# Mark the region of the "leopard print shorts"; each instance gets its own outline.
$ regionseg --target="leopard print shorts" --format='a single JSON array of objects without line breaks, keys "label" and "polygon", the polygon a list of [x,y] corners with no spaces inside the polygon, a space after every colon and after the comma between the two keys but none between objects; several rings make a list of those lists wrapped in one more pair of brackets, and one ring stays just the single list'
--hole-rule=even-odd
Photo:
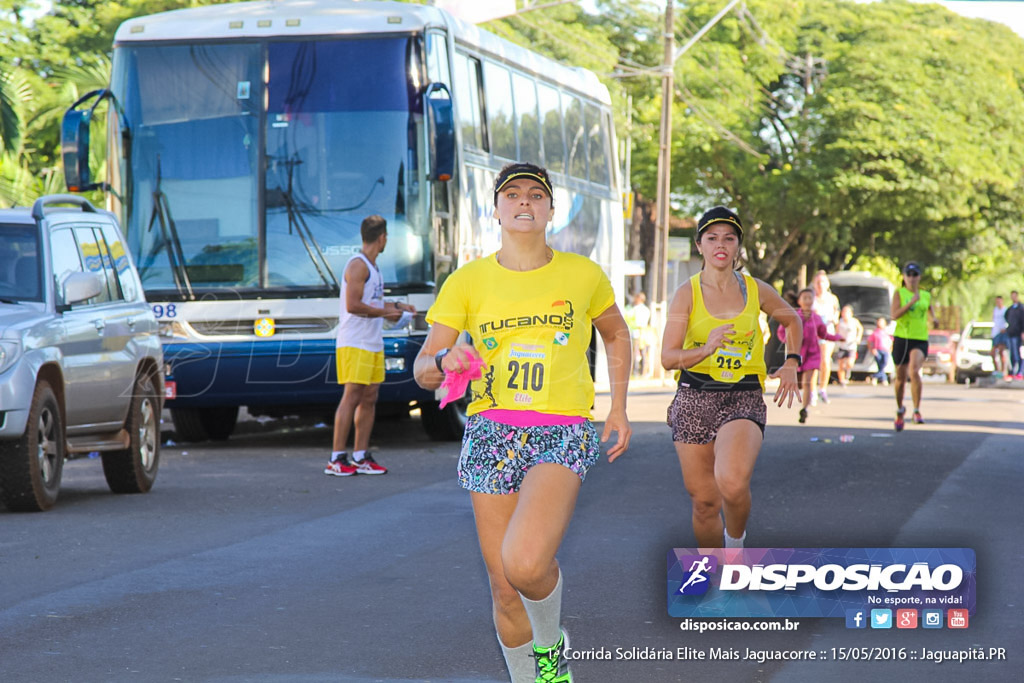
[{"label": "leopard print shorts", "polygon": [[746,419],[756,423],[763,434],[765,429],[767,408],[761,390],[706,391],[680,386],[668,410],[667,423],[672,430],[673,441],[691,444],[705,444],[713,441],[722,425],[733,420]]}]

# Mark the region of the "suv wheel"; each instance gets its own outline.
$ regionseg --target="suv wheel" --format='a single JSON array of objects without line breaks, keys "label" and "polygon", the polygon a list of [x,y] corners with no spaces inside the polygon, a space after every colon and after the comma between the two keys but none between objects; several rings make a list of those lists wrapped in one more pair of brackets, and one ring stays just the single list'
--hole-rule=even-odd
[{"label": "suv wheel", "polygon": [[0,442],[0,496],[10,511],[42,511],[52,508],[57,499],[66,452],[63,418],[55,395],[48,382],[40,381],[34,392],[24,435],[16,441]]},{"label": "suv wheel", "polygon": [[151,375],[145,374],[137,378],[133,390],[133,394],[125,426],[129,436],[129,447],[124,450],[105,452],[101,454],[105,478],[111,490],[116,493],[145,493],[151,489],[156,478],[159,462],[160,435],[159,430],[160,400]]}]

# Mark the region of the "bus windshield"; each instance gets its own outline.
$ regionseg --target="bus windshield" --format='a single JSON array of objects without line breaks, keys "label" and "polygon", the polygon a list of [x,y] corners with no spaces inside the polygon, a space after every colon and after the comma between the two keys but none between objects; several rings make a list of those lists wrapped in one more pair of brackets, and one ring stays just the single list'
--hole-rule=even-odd
[{"label": "bus windshield", "polygon": [[890,296],[888,290],[880,287],[857,285],[839,285],[833,283],[830,287],[842,306],[851,305],[855,316],[862,321],[868,321],[873,324],[879,317],[889,318],[890,312]]},{"label": "bus windshield", "polygon": [[380,214],[388,220],[389,242],[377,263],[388,283],[424,283],[432,279],[428,224],[419,196],[418,142],[420,124],[415,39],[406,36],[362,39],[282,41],[263,43],[129,44],[117,48],[112,85],[127,127],[124,169],[112,176],[126,206],[126,234],[147,290],[275,290],[335,288],[350,257],[361,249],[360,223],[367,215]]}]

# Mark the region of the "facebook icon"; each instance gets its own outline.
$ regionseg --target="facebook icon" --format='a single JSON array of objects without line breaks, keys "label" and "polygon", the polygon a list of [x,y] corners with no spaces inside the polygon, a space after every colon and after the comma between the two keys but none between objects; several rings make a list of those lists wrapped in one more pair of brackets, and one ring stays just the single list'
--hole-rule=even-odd
[{"label": "facebook icon", "polygon": [[862,609],[846,609],[846,628],[862,629],[867,627],[866,611]]}]

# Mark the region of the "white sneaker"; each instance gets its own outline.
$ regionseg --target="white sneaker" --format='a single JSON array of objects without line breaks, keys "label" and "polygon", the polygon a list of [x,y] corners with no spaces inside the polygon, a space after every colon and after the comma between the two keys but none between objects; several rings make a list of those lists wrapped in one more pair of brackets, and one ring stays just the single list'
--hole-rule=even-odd
[{"label": "white sneaker", "polygon": [[818,391],[822,404],[829,404],[830,401],[825,389],[822,389]]}]

